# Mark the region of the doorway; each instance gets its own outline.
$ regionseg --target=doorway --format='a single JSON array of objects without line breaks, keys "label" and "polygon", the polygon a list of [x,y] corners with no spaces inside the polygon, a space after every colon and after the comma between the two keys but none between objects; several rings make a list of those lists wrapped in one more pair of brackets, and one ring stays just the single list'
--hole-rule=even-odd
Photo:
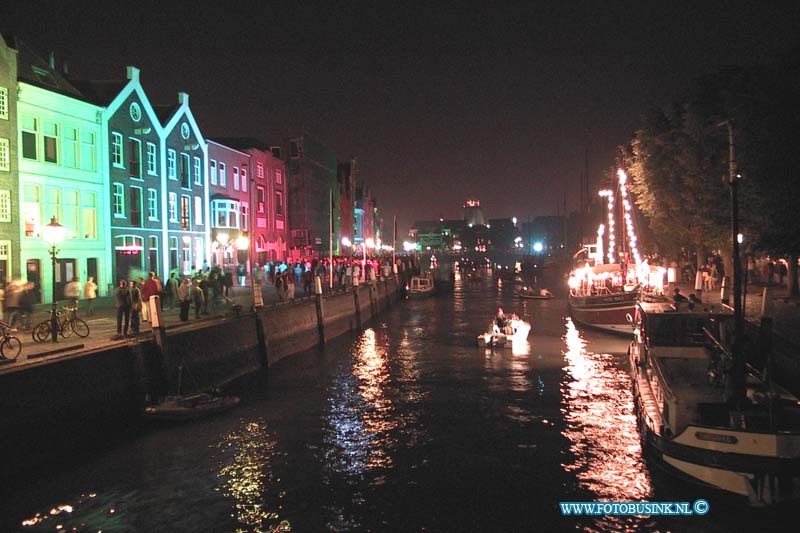
[{"label": "doorway", "polygon": [[41,264],[39,259],[29,259],[26,263],[26,280],[34,285],[32,290],[34,303],[42,303],[41,278]]},{"label": "doorway", "polygon": [[59,258],[56,272],[56,276],[54,290],[54,299],[59,300],[64,299],[64,290],[66,283],[70,282],[77,276],[76,261],[74,258]]}]

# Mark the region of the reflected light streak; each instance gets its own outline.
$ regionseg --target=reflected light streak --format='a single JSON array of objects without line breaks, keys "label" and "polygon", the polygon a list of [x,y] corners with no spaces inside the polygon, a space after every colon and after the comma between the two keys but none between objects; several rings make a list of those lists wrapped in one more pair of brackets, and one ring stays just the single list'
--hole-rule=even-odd
[{"label": "reflected light streak", "polygon": [[[220,468],[218,477],[222,479],[221,490],[225,496],[232,498],[235,518],[250,531],[291,531],[291,526],[287,520],[278,522],[279,516],[277,512],[270,511],[267,504],[272,497],[282,498],[283,494],[279,492],[275,494],[278,482],[271,468],[272,457],[276,455],[276,443],[274,437],[268,432],[264,421],[254,421],[246,424],[240,431],[227,434],[217,445],[221,455],[223,464]],[[274,502],[275,509],[279,508],[280,503]]]},{"label": "reflected light streak", "polygon": [[[562,411],[566,424],[562,434],[570,441],[571,463],[561,463],[564,469],[575,474],[580,486],[596,495],[598,500],[614,501],[647,500],[652,494],[651,481],[643,460],[637,428],[629,377],[610,354],[596,354],[587,350],[585,340],[568,317],[566,324],[564,359],[566,364],[561,390],[562,396]],[[620,526],[616,518],[608,516],[609,525]]]}]

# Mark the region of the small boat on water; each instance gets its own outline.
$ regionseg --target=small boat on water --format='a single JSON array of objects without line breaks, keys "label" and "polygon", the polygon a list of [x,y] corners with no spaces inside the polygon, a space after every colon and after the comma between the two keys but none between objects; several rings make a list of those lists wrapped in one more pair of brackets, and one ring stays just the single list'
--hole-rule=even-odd
[{"label": "small boat on water", "polygon": [[[745,497],[751,505],[762,506],[800,499],[800,402],[797,397],[745,365],[740,382],[733,378],[735,357],[726,347],[731,337],[733,315],[728,309],[690,308],[663,302],[641,302],[636,306],[634,339],[629,349],[635,408],[644,451],[661,466],[683,478]],[[740,401],[731,395],[736,383],[743,383]]]},{"label": "small boat on water", "polygon": [[428,296],[434,294],[435,290],[434,278],[430,272],[426,272],[423,276],[413,276],[410,280],[408,288],[408,292],[409,296]]},{"label": "small boat on water", "polygon": [[521,298],[532,299],[537,299],[544,300],[552,298],[552,295],[549,290],[545,289],[534,289],[528,286],[524,286],[516,291],[517,296]]},{"label": "small boat on water", "polygon": [[168,396],[163,401],[156,405],[145,407],[144,415],[147,419],[170,421],[188,421],[215,414],[232,408],[239,404],[240,400],[237,396],[219,396],[206,393],[196,393],[196,394],[177,396]]},{"label": "small boat on water", "polygon": [[506,331],[500,331],[494,324],[490,330],[478,336],[477,341],[479,347],[493,348],[494,347],[502,347],[515,342],[520,342],[526,340],[529,335],[532,328],[530,323],[526,321],[517,319],[513,319],[509,321]]}]

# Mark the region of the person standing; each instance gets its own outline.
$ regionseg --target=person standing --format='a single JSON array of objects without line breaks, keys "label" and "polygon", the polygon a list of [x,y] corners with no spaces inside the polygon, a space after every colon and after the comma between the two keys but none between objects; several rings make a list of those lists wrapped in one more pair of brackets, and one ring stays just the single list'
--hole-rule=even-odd
[{"label": "person standing", "polygon": [[176,292],[180,307],[180,321],[188,321],[189,310],[192,299],[192,293],[188,278],[184,278],[181,284],[178,288]]},{"label": "person standing", "polygon": [[115,291],[115,305],[117,312],[117,337],[124,335],[127,336],[129,327],[131,304],[131,300],[129,288],[126,279],[121,279],[119,285]]},{"label": "person standing", "polygon": [[87,301],[87,310],[88,316],[93,316],[93,303],[97,296],[97,291],[98,287],[94,280],[93,276],[89,276],[84,286],[84,296]]},{"label": "person standing", "polygon": [[168,301],[169,299],[169,305],[170,309],[174,309],[176,300],[180,302],[180,298],[178,296],[179,283],[176,277],[176,273],[172,272],[167,282],[165,288],[165,296]]},{"label": "person standing", "polygon": [[140,312],[143,307],[143,296],[135,281],[131,281],[129,289],[131,305],[131,318],[130,320],[132,336],[138,336],[140,332]]},{"label": "person standing", "polygon": [[243,286],[245,285],[246,277],[246,267],[243,263],[239,263],[237,267],[237,273],[239,286]]},{"label": "person standing", "polygon": [[200,281],[197,277],[192,280],[191,293],[191,297],[193,301],[195,310],[195,320],[199,319],[201,311],[204,305],[204,293],[200,285]]},{"label": "person standing", "polygon": [[153,296],[157,294],[157,288],[155,280],[155,272],[150,272],[147,280],[145,282],[141,277],[140,279],[142,306],[142,320],[146,322],[150,320],[149,313],[149,299]]}]

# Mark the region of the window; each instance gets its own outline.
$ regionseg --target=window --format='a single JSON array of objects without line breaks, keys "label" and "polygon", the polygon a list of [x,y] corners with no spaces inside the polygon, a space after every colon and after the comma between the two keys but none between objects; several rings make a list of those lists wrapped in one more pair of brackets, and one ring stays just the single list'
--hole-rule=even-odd
[{"label": "window", "polygon": [[223,162],[219,162],[219,186],[222,187],[226,187],[226,164]]},{"label": "window", "polygon": [[58,221],[63,220],[62,213],[62,192],[60,187],[49,186],[45,186],[44,193],[44,198],[45,202],[44,206],[45,212],[48,218],[55,216]]},{"label": "window", "polygon": [[22,157],[26,159],[36,160],[38,155],[37,146],[38,120],[32,117],[22,116]]},{"label": "window", "polygon": [[176,180],[176,154],[175,150],[168,149],[167,172],[169,180],[170,179]]},{"label": "window", "polygon": [[240,189],[240,185],[239,168],[234,166],[232,171],[233,177],[233,188],[238,191]]},{"label": "window", "polygon": [[209,164],[210,170],[210,181],[211,185],[217,185],[217,161],[215,160],[210,160]]},{"label": "window", "polygon": [[182,259],[182,269],[184,274],[188,274],[191,269],[191,238],[185,235],[182,240],[182,247],[181,251]]},{"label": "window", "polygon": [[203,185],[202,181],[201,164],[200,158],[194,156],[193,161],[194,183],[197,185]]},{"label": "window", "polygon": [[119,218],[124,218],[124,186],[119,183],[113,183],[113,211],[114,217]]},{"label": "window", "polygon": [[181,229],[185,230],[189,230],[191,226],[191,204],[190,197],[182,194],[181,199],[181,206],[180,219]]},{"label": "window", "polygon": [[276,192],[275,203],[275,214],[278,215],[283,215],[283,204],[282,193],[280,192]]},{"label": "window", "polygon": [[176,269],[178,262],[178,237],[169,237],[169,264],[170,270]]},{"label": "window", "polygon": [[8,120],[9,117],[8,112],[9,108],[8,99],[8,89],[5,87],[0,87],[0,119]]},{"label": "window", "polygon": [[257,210],[258,213],[261,214],[265,213],[266,209],[265,197],[265,188],[261,186],[257,186],[256,190]]},{"label": "window", "polygon": [[44,160],[47,162],[54,163],[58,163],[58,125],[54,123],[46,122],[44,124],[43,138],[44,146]]},{"label": "window", "polygon": [[22,214],[25,226],[25,236],[32,237],[36,235],[36,230],[41,222],[41,186],[29,183],[23,183],[23,209]]},{"label": "window", "polygon": [[149,175],[157,175],[157,158],[156,145],[148,142],[146,146],[147,154],[147,171]]},{"label": "window", "polygon": [[88,132],[81,132],[80,136],[81,140],[80,167],[82,170],[95,171],[96,167],[96,158],[95,137],[94,133]]},{"label": "window", "polygon": [[247,187],[247,169],[245,168],[241,168],[241,191],[243,192],[247,192],[248,188]]},{"label": "window", "polygon": [[149,188],[148,191],[148,220],[154,221],[158,221],[158,193],[156,189]]},{"label": "window", "polygon": [[212,222],[216,228],[229,228],[238,229],[239,219],[239,202],[228,200],[214,200],[211,205],[212,209]]},{"label": "window", "polygon": [[120,168],[124,168],[123,163],[123,152],[122,135],[116,132],[112,132],[112,162],[113,166]]},{"label": "window", "polygon": [[133,186],[129,188],[130,208],[130,224],[134,227],[142,227],[142,188]]},{"label": "window", "polygon": [[60,222],[70,230],[69,235],[70,238],[80,238],[80,224],[79,191],[75,189],[64,189],[64,199],[63,218]]},{"label": "window", "polygon": [[70,127],[63,127],[62,148],[62,163],[65,167],[72,168],[77,168],[78,158],[78,132],[76,128]]},{"label": "window", "polygon": [[130,145],[129,174],[132,178],[141,178],[142,174],[141,149],[141,141],[133,138],[129,138]]},{"label": "window", "polygon": [[84,192],[82,195],[83,230],[85,239],[97,239],[97,234],[96,200],[96,194],[91,192]]},{"label": "window", "polygon": [[256,176],[259,180],[264,178],[264,168],[262,163],[258,162],[256,166]]},{"label": "window", "polygon": [[249,223],[249,207],[247,203],[241,203],[241,220],[240,229],[245,232],[248,231]]},{"label": "window", "polygon": [[188,154],[182,153],[180,155],[180,176],[181,186],[187,189],[191,188],[190,175],[190,158]]},{"label": "window", "polygon": [[203,217],[202,198],[195,195],[194,200],[194,204],[195,224],[199,225],[203,225]]},{"label": "window", "polygon": [[177,209],[177,194],[173,192],[168,192],[168,214],[170,222],[178,222]]},{"label": "window", "polygon": [[11,191],[7,190],[0,190],[0,222],[11,222]]},{"label": "window", "polygon": [[282,184],[282,170],[280,169],[275,169],[275,180],[276,184]]},{"label": "window", "polygon": [[5,171],[10,171],[10,142],[8,139],[0,138],[0,170]]}]

